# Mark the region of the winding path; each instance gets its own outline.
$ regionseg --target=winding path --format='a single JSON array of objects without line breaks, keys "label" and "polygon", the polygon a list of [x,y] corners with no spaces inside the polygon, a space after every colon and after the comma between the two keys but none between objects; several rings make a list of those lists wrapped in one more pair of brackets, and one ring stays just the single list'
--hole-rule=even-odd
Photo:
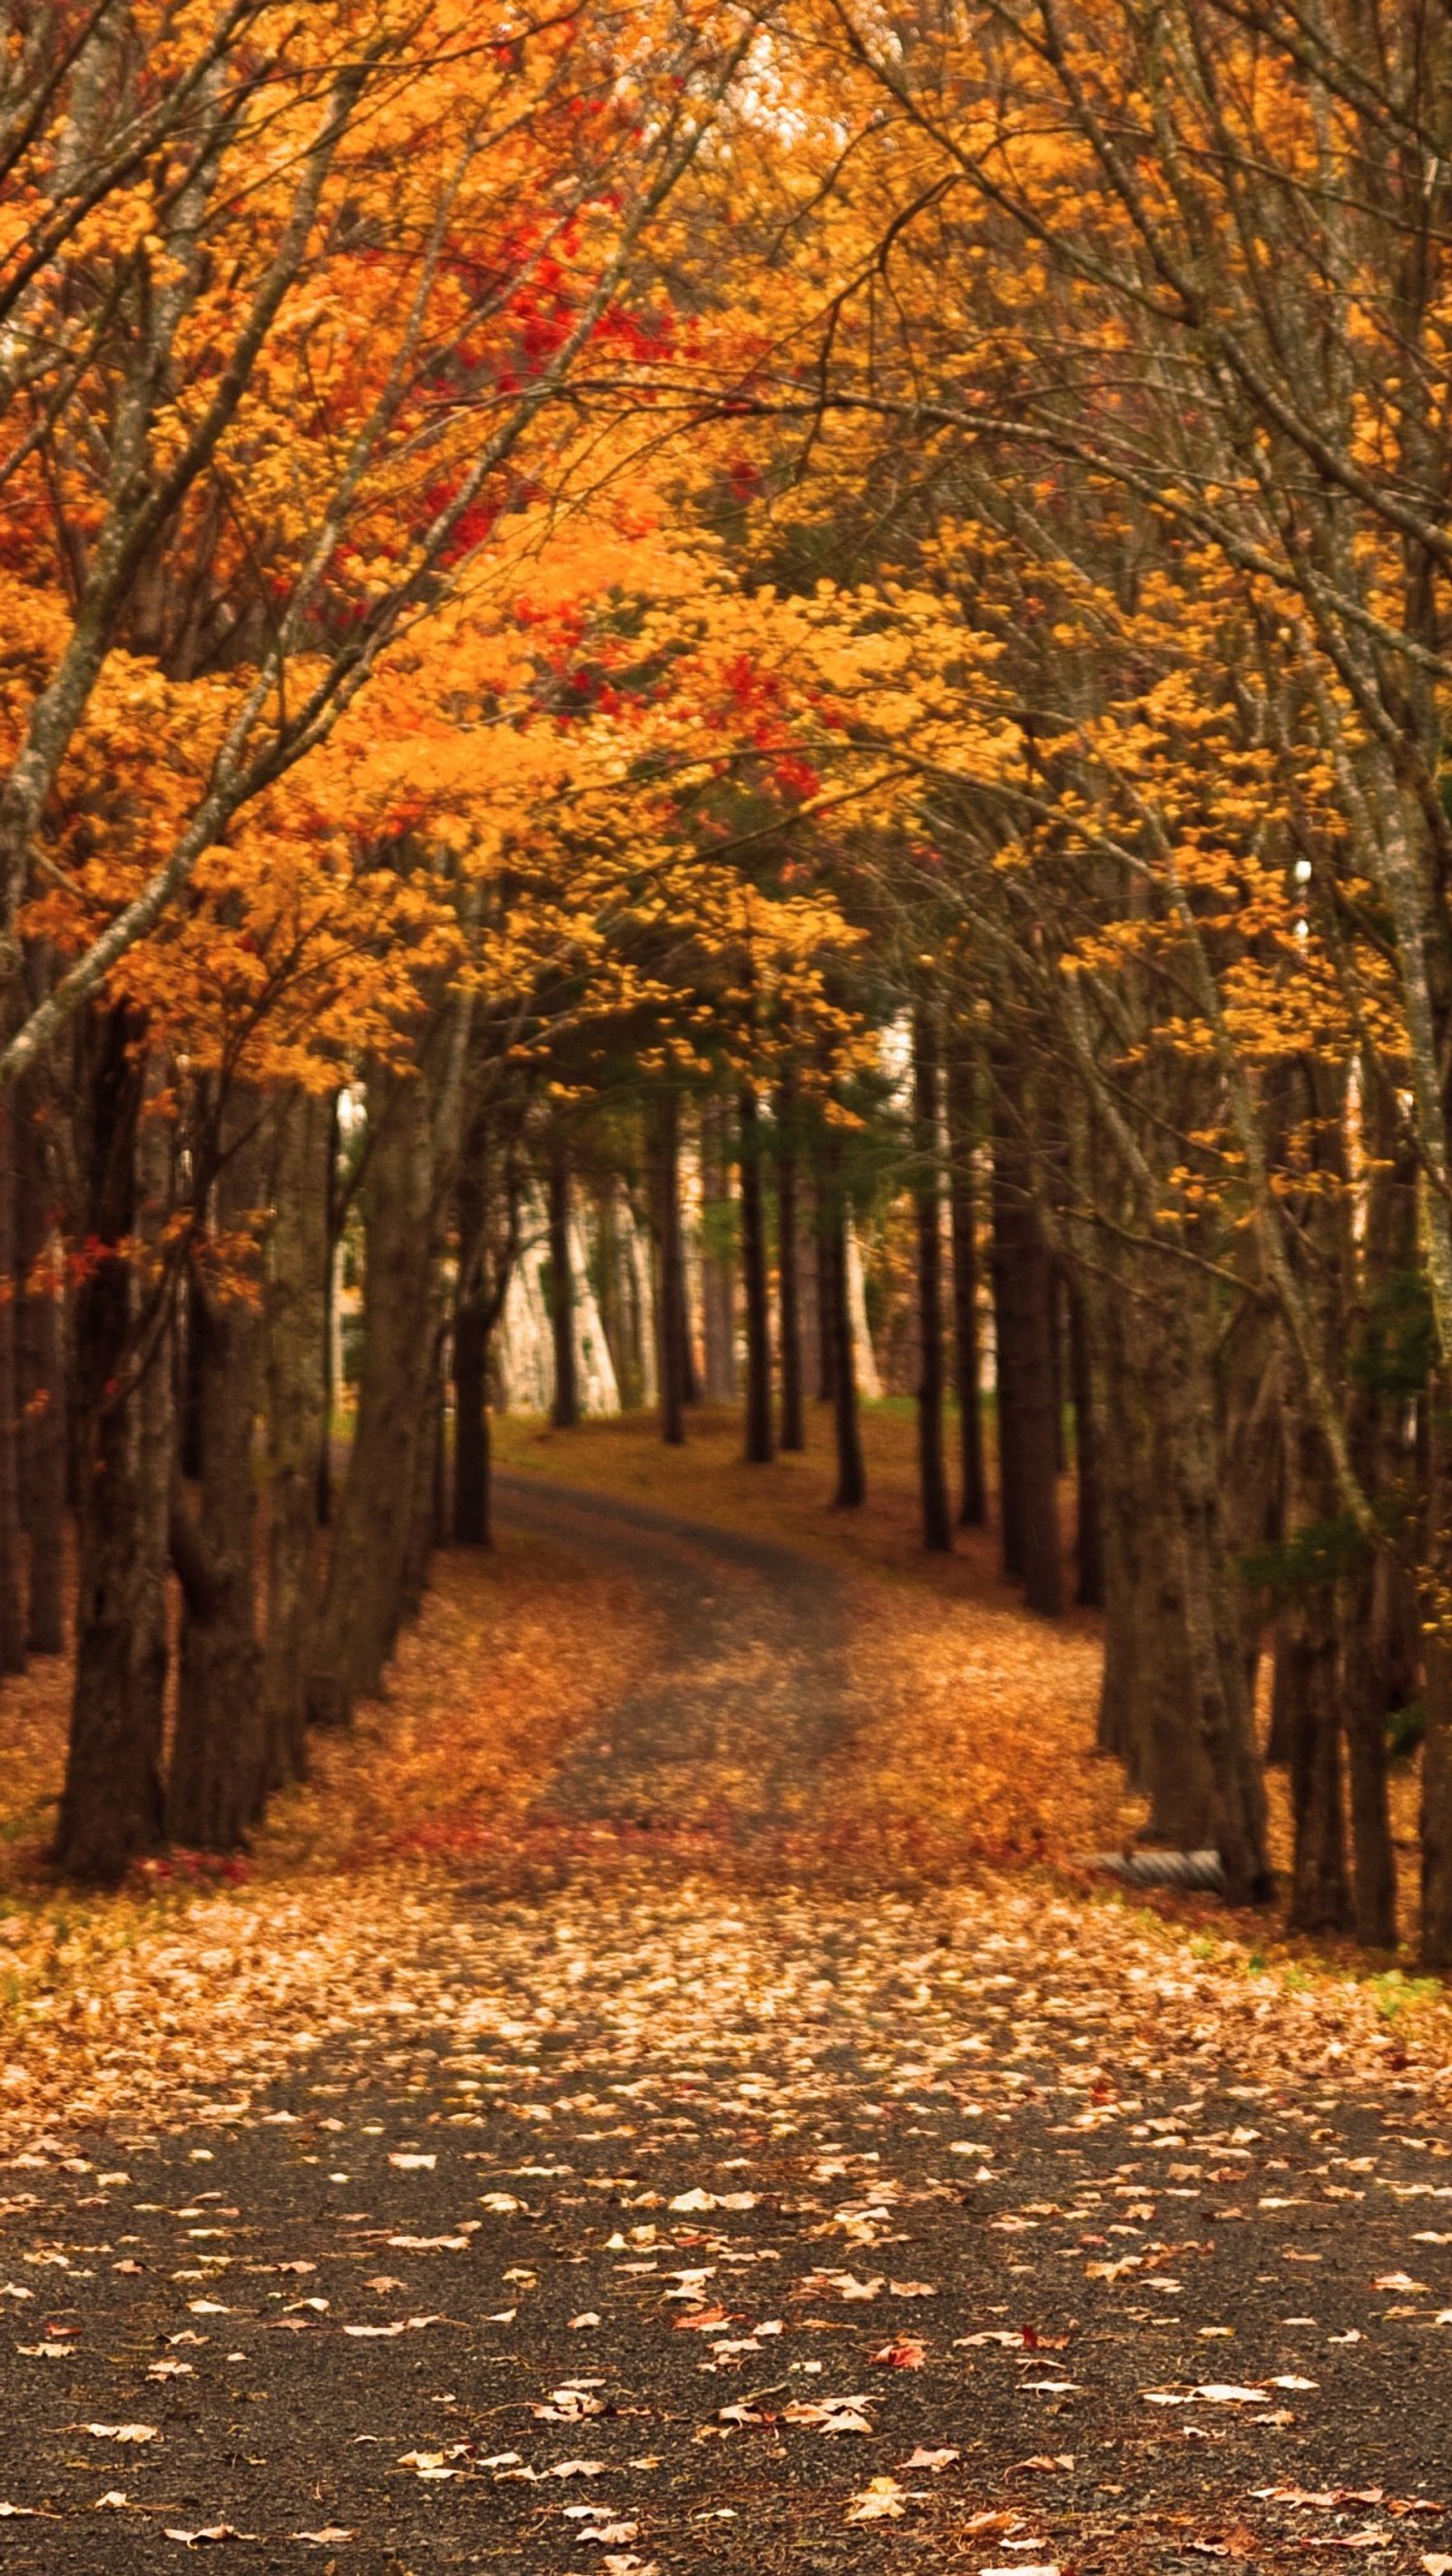
[{"label": "winding path", "polygon": [[[158,2136],[56,2140],[0,2173],[0,2569],[131,2576],[215,2544],[246,2566],[413,2576],[444,2569],[872,2576],[912,2568],[1180,2576],[1218,2557],[1264,2576],[1346,2548],[1378,2576],[1452,2567],[1452,2167],[1437,2074],[1388,2046],[1353,2065],[1315,1993],[1255,1994],[1121,1909],[1006,1878],[916,1901],[697,1874],[662,1878],[643,1863],[521,1904],[446,1886],[385,2010],[301,2061],[292,2082]],[[665,1628],[659,1659],[555,1780],[551,1809],[587,1823],[717,1823],[745,1851],[801,1819],[854,1711],[838,1577],[811,1562],[604,1500],[512,1482],[500,1498],[515,1527],[631,1566]]]}]

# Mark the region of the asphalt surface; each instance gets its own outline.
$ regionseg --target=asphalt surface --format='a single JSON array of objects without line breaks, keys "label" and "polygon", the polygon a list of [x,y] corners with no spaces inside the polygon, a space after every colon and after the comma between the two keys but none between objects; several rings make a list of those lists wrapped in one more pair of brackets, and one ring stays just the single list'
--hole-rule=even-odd
[{"label": "asphalt surface", "polygon": [[[1148,2003],[1132,2037],[1072,1908],[1004,1893],[849,1898],[799,1864],[821,1769],[854,1721],[838,1577],[814,1564],[608,1502],[509,1487],[510,1517],[629,1560],[660,1614],[662,1655],[557,1777],[541,1812],[616,1851],[529,1902],[460,1880],[442,1907],[412,2005],[302,2059],[291,2083],[165,2134],[50,2137],[0,2171],[0,2568],[130,2573],[215,2548],[256,2569],[317,2565],[369,2576],[459,2567],[630,2576],[694,2568],[872,2576],[904,2568],[1178,2572],[1214,2560],[1270,2571],[1349,2553],[1373,2571],[1426,2569],[1452,2548],[1452,2152],[1429,2090],[1386,2067],[1375,2082],[1239,2057],[1232,2033]],[[651,1852],[675,1834],[692,1867],[654,1875]]]}]

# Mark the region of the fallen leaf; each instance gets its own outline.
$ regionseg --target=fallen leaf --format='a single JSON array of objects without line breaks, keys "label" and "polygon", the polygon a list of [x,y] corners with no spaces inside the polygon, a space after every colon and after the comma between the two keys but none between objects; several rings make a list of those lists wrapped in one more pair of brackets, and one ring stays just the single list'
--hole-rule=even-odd
[{"label": "fallen leaf", "polygon": [[866,2487],[851,2499],[846,2518],[851,2524],[903,2517],[906,2511],[904,2491],[895,2477],[885,2475],[872,2478]]}]

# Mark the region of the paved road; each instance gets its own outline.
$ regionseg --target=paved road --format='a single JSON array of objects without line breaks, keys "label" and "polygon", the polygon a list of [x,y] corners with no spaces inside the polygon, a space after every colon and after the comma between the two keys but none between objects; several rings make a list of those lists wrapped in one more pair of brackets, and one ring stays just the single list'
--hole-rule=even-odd
[{"label": "paved road", "polygon": [[[444,1897],[426,1956],[401,1963],[398,2010],[309,2058],[273,2095],[152,2139],[61,2140],[0,2174],[0,2499],[0,2568],[131,2575],[216,2544],[259,2569],[320,2565],[371,2576],[450,2569],[870,2576],[910,2568],[1171,2574],[1220,2558],[1285,2571],[1328,2548],[1399,2576],[1449,2548],[1452,2167],[1434,2088],[1386,2058],[1376,2081],[1339,2074],[1286,2003],[1286,2063],[1248,2005],[1134,1930],[1134,1917],[1007,1880],[916,1900],[885,1890],[877,1901],[730,1871],[657,1874],[646,1857],[520,1903]],[[581,1549],[627,1554],[663,1622],[663,1660],[557,1779],[549,1804],[565,1821],[705,1825],[734,1854],[799,1823],[852,1706],[834,1578],[812,1565],[603,1502],[510,1490],[505,1508]]]}]

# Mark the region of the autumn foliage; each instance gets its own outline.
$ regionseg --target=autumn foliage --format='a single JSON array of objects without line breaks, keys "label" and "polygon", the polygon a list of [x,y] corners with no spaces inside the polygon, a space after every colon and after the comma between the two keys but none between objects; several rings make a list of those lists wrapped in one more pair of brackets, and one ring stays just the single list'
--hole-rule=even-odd
[{"label": "autumn foliage", "polygon": [[[749,1463],[828,1435],[836,1506],[861,1507],[867,1372],[912,1395],[924,1549],[984,1525],[1037,1617],[1103,1611],[1099,1751],[1122,1764],[1154,1842],[1205,1854],[1235,1904],[1287,1898],[1296,1930],[1396,1944],[1395,1764],[1421,1762],[1420,1943],[1430,1966],[1452,1960],[1452,1171],[1447,1134],[1448,228],[1447,41],[1414,6],[1030,0],[949,15],[810,0],[478,12],[445,0],[37,0],[8,26],[0,68],[0,873],[6,1001],[0,1040],[0,1662],[62,1647],[65,1533],[75,1527],[74,1700],[56,1863],[107,1887],[172,1846],[230,1854],[383,1680],[440,1542],[489,1539],[489,1427],[509,1299],[544,1246],[553,1419],[576,1422],[587,1287],[616,1390],[684,1444],[696,1399],[743,1392]],[[1293,1849],[1279,1869],[1266,1762],[1289,1778]]]}]

